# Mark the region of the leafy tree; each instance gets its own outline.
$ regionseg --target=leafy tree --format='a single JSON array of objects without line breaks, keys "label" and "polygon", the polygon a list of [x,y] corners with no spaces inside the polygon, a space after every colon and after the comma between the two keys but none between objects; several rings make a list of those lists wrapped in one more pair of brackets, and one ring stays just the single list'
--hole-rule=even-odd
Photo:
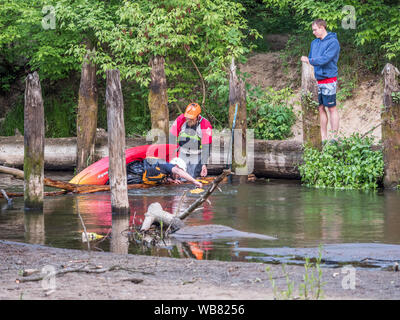
[{"label": "leafy tree", "polygon": [[[185,1],[181,0],[153,1],[140,0],[135,2],[125,1],[117,12],[121,22],[110,32],[103,32],[100,36],[101,41],[108,44],[112,56],[99,54],[98,58],[104,68],[118,67],[123,77],[137,82],[143,86],[147,86],[150,80],[148,75],[150,70],[148,63],[152,56],[160,55],[166,58],[166,71],[169,87],[169,97],[171,101],[176,102],[189,96],[199,99],[199,92],[211,94],[221,91],[221,86],[227,86],[227,71],[226,67],[232,57],[241,58],[251,50],[242,44],[246,35],[243,31],[248,29],[245,19],[240,14],[243,10],[243,5],[226,0],[211,1],[207,0],[199,0]],[[250,30],[255,37],[259,36],[255,30]]]},{"label": "leafy tree", "polygon": [[[352,34],[352,38],[359,47],[365,47],[369,45],[380,48],[383,55],[388,59],[395,59],[400,60],[400,5],[398,1],[388,0],[366,0],[362,1],[354,0],[334,0],[330,1],[320,0],[263,0],[268,9],[275,8],[275,10],[280,10],[285,9],[293,11],[299,27],[305,30],[310,30],[310,23],[317,18],[321,18],[327,21],[328,29],[335,30],[339,30]],[[346,22],[353,17],[353,12],[355,20],[355,28],[346,29]],[[353,6],[354,12],[347,10],[345,6]]]},{"label": "leafy tree", "polygon": [[[93,0],[59,1],[35,0],[31,1],[1,0],[0,13],[0,25],[4,31],[0,36],[0,46],[10,57],[14,57],[12,63],[20,60],[26,70],[38,70],[42,79],[56,80],[66,78],[70,73],[79,71],[84,56],[89,48],[93,48],[95,52],[94,60],[98,67],[98,72],[104,76],[105,69],[118,68],[123,79],[134,82],[143,87],[149,84],[149,61],[152,56],[161,55],[166,58],[166,71],[171,102],[186,104],[187,98],[199,100],[206,93],[207,100],[220,96],[227,102],[227,90],[222,87],[227,85],[226,66],[230,61],[230,57],[243,58],[251,49],[242,44],[247,35],[259,36],[255,30],[250,30],[241,14],[244,10],[242,5],[228,0],[199,0],[185,1],[181,0],[133,1],[114,0],[108,1]],[[44,29],[40,24],[46,13],[42,12],[43,7],[54,5],[56,20],[56,29]]]}]

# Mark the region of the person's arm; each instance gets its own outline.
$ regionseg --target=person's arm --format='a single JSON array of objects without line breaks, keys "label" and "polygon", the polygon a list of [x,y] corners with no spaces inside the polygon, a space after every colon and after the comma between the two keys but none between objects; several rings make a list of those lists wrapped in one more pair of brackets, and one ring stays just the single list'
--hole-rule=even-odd
[{"label": "person's arm", "polygon": [[309,61],[312,57],[312,48],[313,44],[311,43],[310,47],[310,51],[308,57]]},{"label": "person's arm", "polygon": [[202,131],[202,140],[201,142],[202,146],[201,155],[201,159],[202,169],[200,175],[203,177],[207,176],[207,165],[210,154],[210,150],[212,141],[212,128],[211,124],[207,119],[203,119],[202,126],[203,124]]},{"label": "person's arm", "polygon": [[336,57],[340,49],[339,45],[337,41],[333,41],[333,42],[329,44],[327,48],[321,56],[315,57],[309,59],[309,63],[314,66],[318,66],[325,65]]},{"label": "person's arm", "polygon": [[172,173],[189,181],[196,185],[196,186],[200,188],[202,187],[202,183],[196,180],[189,174],[183,170],[178,167],[179,166],[174,166],[172,169]]},{"label": "person's arm", "polygon": [[200,175],[203,177],[207,176],[208,171],[207,170],[207,165],[210,153],[210,144],[204,144],[206,145],[202,145],[201,158],[202,169]]}]

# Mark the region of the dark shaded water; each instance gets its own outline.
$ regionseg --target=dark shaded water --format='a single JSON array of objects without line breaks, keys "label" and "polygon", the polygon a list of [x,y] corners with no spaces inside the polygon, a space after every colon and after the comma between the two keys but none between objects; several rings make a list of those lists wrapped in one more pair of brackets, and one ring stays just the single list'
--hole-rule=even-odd
[{"label": "dark shaded water", "polygon": [[[92,243],[92,249],[125,253],[124,252],[176,257],[191,257],[199,259],[236,260],[253,260],[271,262],[282,261],[295,263],[307,256],[317,256],[317,246],[323,245],[324,252],[323,257],[326,262],[332,265],[356,262],[379,266],[386,266],[400,259],[400,193],[396,191],[374,192],[325,190],[305,188],[296,181],[270,180],[241,185],[221,185],[222,192],[217,191],[209,198],[211,203],[205,203],[201,210],[195,212],[186,220],[186,224],[191,226],[210,225],[222,225],[241,231],[277,237],[277,241],[238,237],[233,231],[226,237],[202,237],[200,232],[192,241],[178,238],[165,242],[163,246],[149,247],[134,243],[128,243],[125,236],[130,225],[140,223],[150,203],[159,202],[167,212],[177,211],[183,191],[192,188],[188,186],[161,187],[143,190],[130,190],[129,195],[131,216],[114,216],[110,213],[110,193],[100,193],[84,195],[66,195],[45,198],[43,215],[23,211],[23,198],[14,198],[12,208],[6,209],[6,201],[0,198],[0,239],[41,244],[64,248],[87,249],[87,244],[82,243],[82,228],[78,213],[82,216],[88,231],[104,235],[110,233],[111,237],[100,243]],[[188,195],[182,203],[182,207],[187,207],[198,195]]]}]

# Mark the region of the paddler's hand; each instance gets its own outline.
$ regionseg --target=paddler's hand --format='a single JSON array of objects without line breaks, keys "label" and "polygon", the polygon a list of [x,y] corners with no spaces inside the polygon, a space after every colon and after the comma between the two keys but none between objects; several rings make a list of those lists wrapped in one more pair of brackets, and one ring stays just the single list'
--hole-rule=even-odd
[{"label": "paddler's hand", "polygon": [[180,184],[183,182],[177,179],[175,179],[168,177],[167,180],[167,182],[176,184]]},{"label": "paddler's hand", "polygon": [[202,188],[203,184],[200,182],[196,180],[195,180],[194,184],[195,184],[197,188]]},{"label": "paddler's hand", "polygon": [[202,169],[200,175],[202,177],[208,176],[207,175],[208,173],[206,165],[202,165]]}]

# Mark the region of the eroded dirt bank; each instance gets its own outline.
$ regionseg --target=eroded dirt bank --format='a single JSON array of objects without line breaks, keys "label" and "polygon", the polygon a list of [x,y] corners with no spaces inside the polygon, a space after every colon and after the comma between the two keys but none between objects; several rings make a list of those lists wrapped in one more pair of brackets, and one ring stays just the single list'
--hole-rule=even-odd
[{"label": "eroded dirt bank", "polygon": [[[93,252],[54,248],[4,241],[0,240],[0,299],[33,299],[50,300],[54,299],[79,300],[92,299],[167,300],[265,300],[274,299],[274,294],[269,277],[270,273],[266,271],[266,264],[256,263],[210,261],[201,261],[190,259],[179,259],[133,255],[123,255],[105,252]],[[351,284],[345,277],[350,274],[341,273],[341,269],[323,268],[322,281],[326,283],[322,288],[325,299],[400,299],[400,272],[363,269],[356,269],[355,289],[343,289],[343,282],[347,288]],[[70,270],[90,266],[92,273],[78,272],[71,272],[56,276],[54,284],[49,280],[31,281],[18,283],[17,279],[26,279],[21,274],[21,270],[32,269],[43,270],[47,265],[59,270]],[[298,288],[302,281],[305,269],[300,266],[287,266],[286,270],[291,280],[295,281],[294,298],[298,297]],[[287,290],[286,281],[281,265],[269,265],[279,291]],[[103,271],[113,266],[115,270]],[[28,277],[38,277],[39,273]],[[50,293],[53,284],[55,289]]]}]

